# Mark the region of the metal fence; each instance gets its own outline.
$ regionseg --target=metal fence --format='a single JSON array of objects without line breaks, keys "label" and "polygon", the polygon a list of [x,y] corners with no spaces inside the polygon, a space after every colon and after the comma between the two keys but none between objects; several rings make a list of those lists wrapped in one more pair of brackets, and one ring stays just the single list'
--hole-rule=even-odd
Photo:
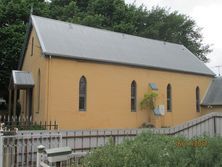
[{"label": "metal fence", "polygon": [[58,125],[56,121],[48,121],[50,122],[43,121],[35,122],[37,121],[32,121],[32,118],[30,117],[24,117],[20,116],[20,117],[15,116],[15,117],[4,116],[0,116],[0,123],[4,123],[6,128],[8,129],[12,129],[17,128],[20,130],[58,130]]},{"label": "metal fence", "polygon": [[213,136],[222,136],[222,113],[211,113],[201,117],[187,122],[181,125],[177,126],[173,128],[161,128],[139,129],[106,129],[90,130],[54,131],[18,131],[18,134],[13,136],[0,136],[0,150],[2,150],[2,153],[0,153],[0,167],[1,167],[1,157],[4,163],[3,166],[6,167],[10,164],[10,166],[32,166],[35,162],[36,147],[41,144],[42,144],[48,148],[58,147],[62,146],[64,147],[66,146],[71,148],[73,152],[87,152],[95,148],[101,147],[108,143],[109,140],[112,140],[115,144],[119,144],[126,139],[134,139],[137,135],[148,131],[154,133],[166,135],[182,135],[188,138],[204,135]]},{"label": "metal fence", "polygon": [[58,129],[58,125],[55,120],[53,123],[51,120],[48,124],[45,120],[45,122],[39,121],[41,122],[37,122],[21,121],[6,121],[4,122],[6,127],[8,128],[6,129],[11,129],[18,128],[18,130],[56,130]]}]

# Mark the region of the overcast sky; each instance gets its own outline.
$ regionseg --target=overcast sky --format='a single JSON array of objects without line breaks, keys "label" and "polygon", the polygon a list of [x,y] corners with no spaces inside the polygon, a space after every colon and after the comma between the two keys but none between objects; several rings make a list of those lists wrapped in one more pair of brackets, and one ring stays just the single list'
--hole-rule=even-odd
[{"label": "overcast sky", "polygon": [[[173,11],[176,10],[180,13],[182,13],[188,15],[193,19],[194,19],[199,27],[203,28],[201,32],[202,33],[204,38],[204,42],[208,44],[212,44],[212,46],[213,52],[208,55],[209,60],[211,61],[206,65],[209,67],[216,73],[218,74],[218,68],[215,68],[215,66],[222,65],[222,0],[125,0],[126,3],[131,3],[135,2],[135,4],[139,6],[139,5],[143,4],[149,9],[150,9],[154,6],[158,6],[170,8],[172,12]],[[221,76],[222,74],[222,68],[221,66],[220,70]]]}]

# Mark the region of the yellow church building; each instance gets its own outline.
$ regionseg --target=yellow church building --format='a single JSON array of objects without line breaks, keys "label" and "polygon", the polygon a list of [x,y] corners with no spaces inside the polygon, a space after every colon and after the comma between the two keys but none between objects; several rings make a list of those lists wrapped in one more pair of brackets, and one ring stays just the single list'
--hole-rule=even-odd
[{"label": "yellow church building", "polygon": [[[55,20],[32,15],[30,21],[22,54],[20,60],[18,70],[13,71],[10,86],[10,97],[13,89],[15,93],[20,89],[20,95],[19,99],[22,107],[22,115],[31,117],[33,121],[44,121],[57,120],[60,129],[84,129],[107,128],[137,128],[144,124],[152,124],[156,127],[171,127],[213,111],[222,111],[222,102],[221,98],[222,86],[222,78],[215,78],[215,74],[202,62],[183,45],[129,35]],[[140,103],[143,99],[145,94],[150,94],[153,92],[157,94],[155,106],[154,110],[148,109],[141,109]]]}]

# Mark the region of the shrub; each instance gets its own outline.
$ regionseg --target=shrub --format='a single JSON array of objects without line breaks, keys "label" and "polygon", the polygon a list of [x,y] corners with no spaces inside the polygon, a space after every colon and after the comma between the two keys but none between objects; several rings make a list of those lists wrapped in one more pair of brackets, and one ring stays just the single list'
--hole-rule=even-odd
[{"label": "shrub", "polygon": [[141,110],[142,109],[147,109],[154,110],[156,106],[156,99],[158,95],[157,93],[153,92],[149,94],[148,93],[144,94],[144,97],[140,103]]},{"label": "shrub", "polygon": [[222,138],[218,137],[211,138],[209,137],[202,137],[190,139],[190,140],[183,137],[177,136],[178,137],[172,136],[159,135],[148,133],[144,133],[137,137],[133,140],[127,140],[122,143],[123,144],[115,145],[112,141],[104,147],[96,149],[83,160],[82,165],[85,167],[141,167],[145,166],[158,167],[162,166],[167,167],[173,166],[190,167],[201,167],[222,166]]}]

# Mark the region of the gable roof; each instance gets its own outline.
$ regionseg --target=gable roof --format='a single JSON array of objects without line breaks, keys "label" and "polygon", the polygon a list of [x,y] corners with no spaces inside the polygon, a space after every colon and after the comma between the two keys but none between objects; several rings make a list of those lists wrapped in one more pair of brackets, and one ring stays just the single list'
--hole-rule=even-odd
[{"label": "gable roof", "polygon": [[182,45],[134,36],[90,27],[41,17],[31,15],[31,21],[36,31],[44,55],[48,55],[56,57],[68,58],[92,61],[117,64],[134,66],[146,68],[153,68],[174,71],[190,73],[213,76],[215,75],[209,68],[186,48]]},{"label": "gable roof", "polygon": [[222,106],[222,77],[218,77],[220,78],[214,78],[210,86],[204,99],[202,103],[202,105],[207,106],[211,105],[212,106]]}]

